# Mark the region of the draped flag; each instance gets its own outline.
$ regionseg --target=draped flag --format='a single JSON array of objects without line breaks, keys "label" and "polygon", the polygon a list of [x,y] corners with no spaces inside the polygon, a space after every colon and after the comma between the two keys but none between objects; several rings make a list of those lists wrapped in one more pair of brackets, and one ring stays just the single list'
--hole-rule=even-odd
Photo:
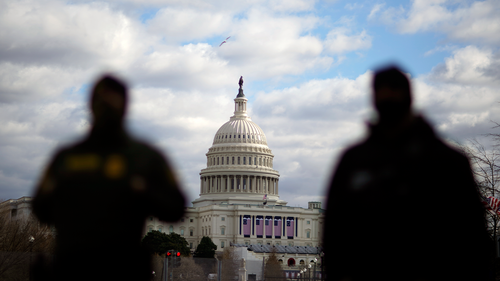
[{"label": "draped flag", "polygon": [[265,219],[265,232],[266,238],[272,238],[272,233],[273,221],[271,216],[266,216]]},{"label": "draped flag", "polygon": [[490,205],[493,210],[497,211],[500,206],[500,200],[494,197],[490,197],[492,196],[488,197],[489,200],[490,198]]},{"label": "draped flag", "polygon": [[494,212],[500,215],[500,199],[490,196],[483,200],[482,202],[486,209]]},{"label": "draped flag", "polygon": [[244,237],[250,237],[251,227],[251,217],[249,215],[245,215],[243,218],[243,231]]},{"label": "draped flag", "polygon": [[275,217],[274,220],[274,232],[275,238],[281,238],[281,236],[282,222],[281,217]]},{"label": "draped flag", "polygon": [[286,220],[286,232],[288,239],[293,239],[294,229],[294,218],[292,217],[288,217]]},{"label": "draped flag", "polygon": [[482,198],[483,200],[482,199],[482,204],[483,204],[486,210],[492,210],[491,205],[490,207],[491,202],[491,198]]},{"label": "draped flag", "polygon": [[263,223],[264,221],[263,216],[257,216],[256,219],[256,232],[257,238],[262,238],[263,234],[264,226],[263,228]]}]

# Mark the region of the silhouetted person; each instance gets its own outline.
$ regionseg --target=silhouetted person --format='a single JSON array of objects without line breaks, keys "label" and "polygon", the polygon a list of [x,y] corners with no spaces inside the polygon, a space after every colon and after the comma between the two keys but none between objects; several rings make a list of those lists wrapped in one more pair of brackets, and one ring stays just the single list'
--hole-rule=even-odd
[{"label": "silhouetted person", "polygon": [[379,116],[378,123],[370,125],[368,138],[347,150],[342,156],[329,188],[324,237],[324,248],[328,280],[488,280],[491,273],[489,267],[491,247],[485,225],[484,212],[468,161],[465,157],[439,140],[427,122],[421,117],[413,114],[411,108],[412,98],[408,78],[394,66],[376,72],[373,83],[373,104]]},{"label": "silhouetted person", "polygon": [[82,141],[57,152],[37,188],[36,194],[32,204],[33,212],[41,222],[54,225],[57,230],[54,268],[55,280],[148,280],[151,276],[150,256],[140,247],[145,220],[150,216],[155,216],[164,221],[177,221],[183,215],[185,201],[168,163],[159,151],[130,137],[124,128],[124,117],[127,105],[127,90],[125,85],[113,77],[105,76],[95,84],[90,103],[93,116],[93,124],[90,134]]}]

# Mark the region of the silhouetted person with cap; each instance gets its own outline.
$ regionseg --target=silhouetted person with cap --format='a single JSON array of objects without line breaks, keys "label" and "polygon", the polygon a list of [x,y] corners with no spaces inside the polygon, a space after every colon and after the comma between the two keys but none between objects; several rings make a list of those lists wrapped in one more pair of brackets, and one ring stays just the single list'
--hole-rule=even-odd
[{"label": "silhouetted person with cap", "polygon": [[330,184],[324,233],[324,248],[328,280],[491,280],[490,262],[492,246],[487,233],[483,208],[468,161],[465,157],[439,140],[428,123],[420,116],[414,115],[411,109],[412,98],[408,79],[397,67],[388,67],[375,73],[373,84],[373,104],[378,114],[378,123],[370,125],[368,137],[362,142],[351,147],[343,154]]},{"label": "silhouetted person with cap", "polygon": [[96,83],[93,90],[90,104],[93,118],[93,125],[89,135],[81,142],[58,151],[49,166],[37,188],[35,197],[32,202],[33,212],[42,223],[54,225],[57,233],[55,255],[52,280],[148,280],[151,276],[150,256],[140,245],[146,218],[155,216],[164,221],[178,221],[184,213],[184,198],[167,160],[159,151],[144,143],[131,138],[124,128],[124,117],[127,106],[127,90],[125,84],[110,76],[105,76]]}]

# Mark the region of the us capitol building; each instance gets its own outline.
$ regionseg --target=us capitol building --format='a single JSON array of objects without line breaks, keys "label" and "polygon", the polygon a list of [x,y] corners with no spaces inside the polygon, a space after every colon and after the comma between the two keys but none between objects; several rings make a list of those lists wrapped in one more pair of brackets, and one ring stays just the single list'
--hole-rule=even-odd
[{"label": "us capitol building", "polygon": [[212,145],[207,152],[207,167],[200,172],[200,197],[193,201],[193,207],[188,207],[184,216],[178,223],[166,223],[151,217],[146,221],[145,232],[156,230],[167,233],[176,232],[187,240],[193,251],[204,236],[209,236],[217,246],[218,251],[230,245],[258,245],[301,248],[305,246],[314,247],[320,246],[324,215],[320,202],[308,202],[308,208],[286,206],[287,202],[279,198],[279,188],[286,188],[279,185],[279,172],[273,169],[274,156],[268,146],[264,132],[247,114],[247,101],[242,88],[243,81],[240,77],[240,88],[236,97],[234,114],[215,134]]}]

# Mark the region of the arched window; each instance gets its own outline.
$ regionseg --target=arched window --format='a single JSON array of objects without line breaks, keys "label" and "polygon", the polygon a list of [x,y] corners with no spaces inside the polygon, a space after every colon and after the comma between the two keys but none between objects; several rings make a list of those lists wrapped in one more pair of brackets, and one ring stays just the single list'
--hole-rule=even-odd
[{"label": "arched window", "polygon": [[246,165],[246,157],[243,157],[243,164]]},{"label": "arched window", "polygon": [[291,267],[295,266],[295,260],[293,258],[289,258],[287,262],[287,265]]},{"label": "arched window", "polygon": [[300,260],[300,265],[304,265],[305,263],[305,261],[304,260]]},{"label": "arched window", "polygon": [[239,166],[240,163],[240,157],[237,158],[238,164]]},{"label": "arched window", "polygon": [[219,157],[217,157],[217,165],[219,165]]},{"label": "arched window", "polygon": [[235,162],[234,164],[235,160],[235,157],[232,157],[232,163],[234,166]]},{"label": "arched window", "polygon": [[169,233],[173,233],[174,231],[174,229],[172,225],[169,227]]}]

